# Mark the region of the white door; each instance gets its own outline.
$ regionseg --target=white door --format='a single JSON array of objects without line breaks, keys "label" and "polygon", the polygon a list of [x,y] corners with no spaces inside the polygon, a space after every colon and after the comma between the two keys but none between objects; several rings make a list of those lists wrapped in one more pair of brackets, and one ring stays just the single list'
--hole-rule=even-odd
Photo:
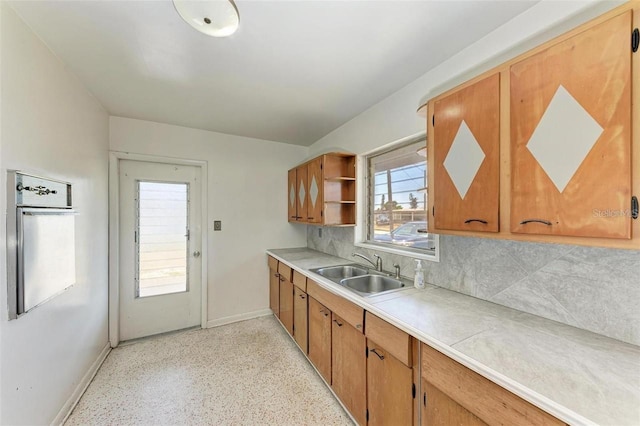
[{"label": "white door", "polygon": [[201,224],[200,167],[126,160],[121,160],[119,164],[119,322],[120,340],[127,340],[194,326],[201,324]]}]

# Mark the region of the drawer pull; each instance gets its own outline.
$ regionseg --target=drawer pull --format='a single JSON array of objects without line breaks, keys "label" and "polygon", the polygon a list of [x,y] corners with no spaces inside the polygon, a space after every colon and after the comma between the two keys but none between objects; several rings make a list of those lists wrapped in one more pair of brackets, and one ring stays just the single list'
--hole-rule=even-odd
[{"label": "drawer pull", "polygon": [[336,320],[333,320],[333,322],[335,322],[339,327],[343,327],[341,326],[344,325]]},{"label": "drawer pull", "polygon": [[374,348],[375,349],[371,349],[371,352],[378,356],[380,360],[384,360],[384,355],[382,355]]},{"label": "drawer pull", "polygon": [[308,220],[314,220],[314,217],[307,217]]},{"label": "drawer pull", "polygon": [[301,299],[305,299],[305,295],[301,294],[302,295],[299,295]]},{"label": "drawer pull", "polygon": [[274,276],[275,277],[279,278],[281,276],[277,273],[275,273]]},{"label": "drawer pull", "polygon": [[486,225],[488,222],[484,220],[480,219],[475,219],[471,218],[473,219],[468,219],[463,223],[468,224],[474,222],[478,222]]},{"label": "drawer pull", "polygon": [[520,225],[524,225],[530,223],[540,223],[548,226],[552,226],[552,223],[549,221],[541,219],[527,219],[520,222]]},{"label": "drawer pull", "polygon": [[281,282],[285,281],[285,278],[281,275],[280,274],[279,279]]},{"label": "drawer pull", "polygon": [[320,312],[321,313],[326,317],[330,314],[323,309],[321,309]]}]

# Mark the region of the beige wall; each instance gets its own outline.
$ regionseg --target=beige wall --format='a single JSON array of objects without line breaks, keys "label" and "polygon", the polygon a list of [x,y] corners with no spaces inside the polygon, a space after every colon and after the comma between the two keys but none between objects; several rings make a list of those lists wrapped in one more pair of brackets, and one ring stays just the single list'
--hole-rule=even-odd
[{"label": "beige wall", "polygon": [[[267,269],[265,249],[306,246],[306,226],[288,224],[287,219],[287,170],[298,164],[306,157],[308,149],[303,147],[133,119],[110,117],[110,149],[114,151],[206,161],[208,168],[208,214],[205,219],[208,232],[208,324],[216,324],[266,312],[268,301]],[[222,232],[213,232],[213,220],[222,220]]]},{"label": "beige wall", "polygon": [[[54,420],[80,382],[107,344],[107,240],[108,114],[43,43],[3,1],[0,5],[1,23],[1,62],[0,203],[4,218],[1,225],[0,284],[0,393],[0,424],[48,424]],[[6,169],[15,169],[72,182],[75,207],[79,213],[76,219],[76,285],[15,321],[7,321],[5,232],[6,210]]]}]

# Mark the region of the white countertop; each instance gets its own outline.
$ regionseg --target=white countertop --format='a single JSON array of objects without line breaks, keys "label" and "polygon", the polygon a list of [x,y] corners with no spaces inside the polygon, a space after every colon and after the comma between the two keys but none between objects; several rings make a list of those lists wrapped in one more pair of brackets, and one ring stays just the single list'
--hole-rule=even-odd
[{"label": "white countertop", "polygon": [[371,297],[363,297],[319,275],[309,272],[312,268],[357,262],[332,256],[306,248],[268,250],[269,254],[312,279],[326,289],[347,299],[377,315],[464,365],[571,425],[640,425],[640,347],[431,285],[423,290],[413,288]]}]

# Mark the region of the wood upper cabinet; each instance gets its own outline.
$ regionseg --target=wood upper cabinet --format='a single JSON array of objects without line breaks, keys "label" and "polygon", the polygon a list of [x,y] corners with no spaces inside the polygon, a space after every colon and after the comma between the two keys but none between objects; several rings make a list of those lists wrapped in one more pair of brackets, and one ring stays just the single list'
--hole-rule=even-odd
[{"label": "wood upper cabinet", "polygon": [[307,164],[307,214],[306,219],[308,223],[316,223],[318,224],[323,222],[323,202],[324,198],[323,193],[324,186],[322,170],[323,157],[318,157]]},{"label": "wood upper cabinet", "polygon": [[627,213],[631,204],[631,58],[630,39],[632,28],[632,11],[628,10],[512,65],[510,70],[511,172],[511,231],[517,233],[550,234],[554,235],[617,238],[627,239],[631,237],[631,218]]},{"label": "wood upper cabinet", "polygon": [[[289,171],[288,188],[288,217],[290,222],[295,222],[325,225],[355,225],[356,156],[352,154],[338,153],[329,153],[320,156],[296,168]],[[295,200],[296,212],[293,212],[292,200]]]},{"label": "wood upper cabinet", "polygon": [[499,228],[499,203],[500,81],[499,73],[497,73],[435,101],[433,122],[434,138],[434,182],[429,184],[434,190],[434,229],[451,230],[486,231],[497,232]]},{"label": "wood upper cabinet", "polygon": [[308,296],[308,355],[310,360],[315,366],[327,383],[331,385],[331,344],[332,320],[331,311],[312,297]]},{"label": "wood upper cabinet", "polygon": [[297,190],[297,169],[294,168],[288,171],[288,187],[287,191],[288,209],[288,221],[293,222],[297,221],[298,214],[297,213],[297,205],[298,201]]},{"label": "wood upper cabinet", "polygon": [[332,323],[332,375],[331,385],[335,393],[359,424],[366,425],[366,415],[367,404],[366,397],[367,384],[366,365],[366,340],[364,335],[354,327],[333,312]]},{"label": "wood upper cabinet", "polygon": [[422,343],[422,356],[421,360],[423,385],[423,401],[422,424],[430,426],[435,425],[450,425],[454,424],[475,425],[487,424],[494,425],[564,425],[561,421],[510,392],[427,345]]},{"label": "wood upper cabinet", "polygon": [[304,353],[308,353],[308,313],[307,294],[297,286],[294,285],[293,318],[293,332],[294,339]]}]

